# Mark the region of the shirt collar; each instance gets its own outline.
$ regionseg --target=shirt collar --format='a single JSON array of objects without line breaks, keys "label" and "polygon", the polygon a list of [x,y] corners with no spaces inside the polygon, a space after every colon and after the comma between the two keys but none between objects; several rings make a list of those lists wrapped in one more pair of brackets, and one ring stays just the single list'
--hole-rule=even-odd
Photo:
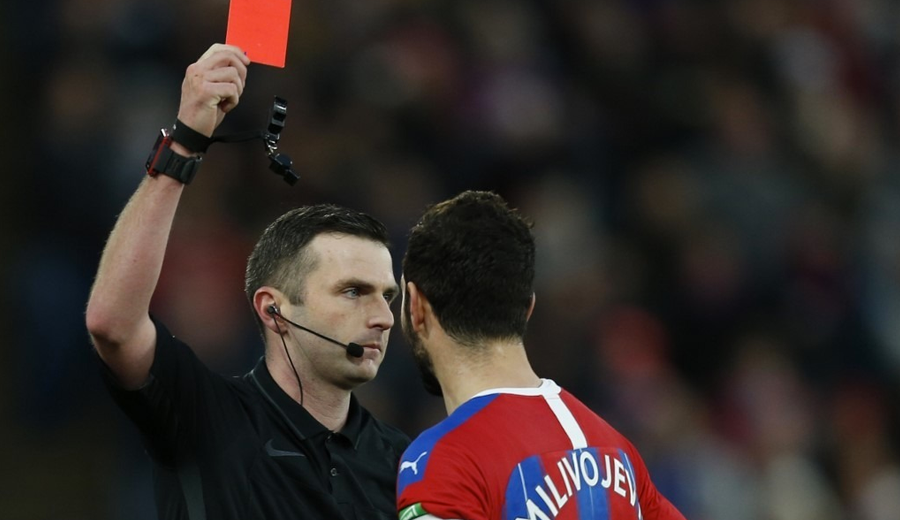
[{"label": "shirt collar", "polygon": [[547,379],[542,379],[539,387],[529,388],[520,387],[516,388],[497,388],[485,390],[478,393],[470,398],[471,399],[487,395],[498,394],[508,394],[524,396],[537,396],[541,395],[550,396],[554,396],[559,394],[561,389],[553,380]]},{"label": "shirt collar", "polygon": [[[320,423],[304,408],[287,394],[277,383],[271,375],[265,362],[266,358],[262,357],[250,374],[259,384],[261,388],[287,418],[292,422],[304,439],[311,438],[320,434],[326,434],[331,432]],[[344,426],[336,435],[345,437],[356,449],[358,445],[363,423],[363,410],[355,396],[351,394],[347,421]]]},{"label": "shirt collar", "polygon": [[355,449],[359,444],[363,426],[363,409],[356,398],[351,392],[351,396],[347,420],[344,426],[339,433],[348,439]]}]

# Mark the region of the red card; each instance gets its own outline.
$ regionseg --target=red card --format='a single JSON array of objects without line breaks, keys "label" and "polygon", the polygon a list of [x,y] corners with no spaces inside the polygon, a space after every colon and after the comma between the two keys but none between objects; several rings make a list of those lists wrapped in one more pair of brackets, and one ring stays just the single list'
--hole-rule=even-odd
[{"label": "red card", "polygon": [[231,0],[230,4],[226,40],[226,44],[238,46],[246,52],[251,61],[283,68],[285,64],[290,18],[291,0]]}]

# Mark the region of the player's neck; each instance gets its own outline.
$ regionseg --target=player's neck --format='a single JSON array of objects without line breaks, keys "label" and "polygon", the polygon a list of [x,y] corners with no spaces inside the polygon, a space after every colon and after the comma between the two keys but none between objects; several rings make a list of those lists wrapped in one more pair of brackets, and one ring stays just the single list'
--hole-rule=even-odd
[{"label": "player's neck", "polygon": [[535,388],[541,385],[541,380],[536,374],[529,363],[523,344],[519,342],[495,342],[480,346],[477,350],[465,346],[453,345],[434,358],[436,374],[441,382],[445,405],[448,415],[465,402],[481,392],[496,388]]},{"label": "player's neck", "polygon": [[303,373],[302,368],[297,366],[299,377],[303,384],[302,399],[301,404],[301,392],[295,376],[290,366],[267,355],[266,360],[268,370],[279,387],[296,402],[304,407],[317,421],[330,430],[338,431],[345,425],[348,415],[351,395],[349,391],[326,383]]}]

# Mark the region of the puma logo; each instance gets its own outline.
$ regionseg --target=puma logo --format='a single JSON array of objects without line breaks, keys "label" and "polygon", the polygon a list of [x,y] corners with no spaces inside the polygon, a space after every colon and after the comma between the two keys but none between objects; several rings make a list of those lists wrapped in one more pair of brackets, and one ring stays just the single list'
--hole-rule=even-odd
[{"label": "puma logo", "polygon": [[402,462],[400,468],[400,473],[406,469],[411,468],[416,476],[418,473],[417,464],[421,458],[425,456],[429,452],[425,451],[420,454],[413,462],[407,461]]}]

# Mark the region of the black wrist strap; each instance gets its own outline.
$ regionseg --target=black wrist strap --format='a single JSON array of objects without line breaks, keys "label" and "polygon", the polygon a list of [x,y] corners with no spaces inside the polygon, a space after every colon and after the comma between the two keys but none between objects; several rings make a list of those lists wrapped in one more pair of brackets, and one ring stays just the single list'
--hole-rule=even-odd
[{"label": "black wrist strap", "polygon": [[[287,183],[292,185],[296,183],[299,177],[292,169],[292,161],[287,155],[276,152],[281,133],[285,125],[287,101],[276,96],[269,114],[269,121],[265,131],[253,131],[209,137],[195,130],[176,118],[171,134],[166,136],[172,141],[178,143],[193,153],[206,153],[210,145],[217,142],[232,143],[261,139],[265,143],[267,157],[270,161],[270,170],[282,177]],[[148,172],[155,161],[148,159]],[[170,175],[165,169],[159,172]],[[190,181],[179,179],[186,183]]]},{"label": "black wrist strap", "polygon": [[196,131],[177,119],[176,119],[171,136],[172,140],[180,144],[189,150],[194,153],[206,153],[209,147],[215,140]]}]

